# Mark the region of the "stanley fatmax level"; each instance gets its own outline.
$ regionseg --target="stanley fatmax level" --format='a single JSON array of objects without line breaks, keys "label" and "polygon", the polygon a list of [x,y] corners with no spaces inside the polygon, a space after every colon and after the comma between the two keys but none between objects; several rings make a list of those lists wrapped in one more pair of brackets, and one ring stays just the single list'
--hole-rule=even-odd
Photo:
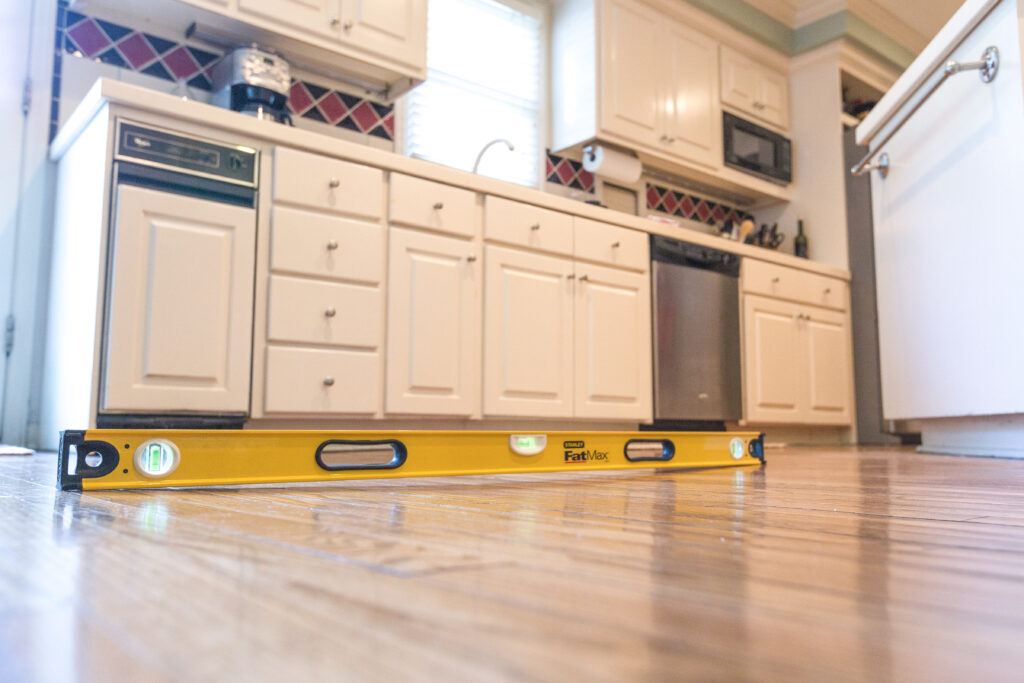
[{"label": "stanley fatmax level", "polygon": [[63,431],[60,448],[58,486],[62,490],[81,490],[216,486],[327,481],[359,479],[531,472],[565,472],[628,469],[666,469],[752,465],[764,463],[763,434],[731,432],[600,432],[396,431],[124,430]]}]

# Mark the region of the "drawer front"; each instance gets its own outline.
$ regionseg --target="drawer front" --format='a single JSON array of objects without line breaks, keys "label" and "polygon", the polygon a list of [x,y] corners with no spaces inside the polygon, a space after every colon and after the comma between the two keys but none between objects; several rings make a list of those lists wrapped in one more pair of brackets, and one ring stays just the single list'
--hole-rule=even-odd
[{"label": "drawer front", "polygon": [[476,221],[476,195],[472,191],[400,174],[391,174],[389,222],[434,230],[469,237],[475,236],[478,232]]},{"label": "drawer front", "polygon": [[380,218],[383,210],[383,174],[381,170],[314,154],[279,147],[275,149],[274,166],[273,195],[274,202],[286,202],[310,208],[369,218]]},{"label": "drawer front", "polygon": [[377,353],[355,351],[312,349],[275,346],[268,346],[267,354],[264,408],[266,413],[361,414],[373,414],[378,412],[381,401],[380,359]]},{"label": "drawer front", "polygon": [[571,256],[573,252],[573,216],[530,205],[487,195],[485,199],[485,214],[484,219],[485,237],[490,240]]},{"label": "drawer front", "polygon": [[384,274],[385,230],[381,224],[353,220],[276,205],[272,211],[271,248],[270,254],[272,270],[320,277],[378,283],[382,281]]},{"label": "drawer front", "polygon": [[846,281],[748,258],[743,260],[743,288],[746,292],[806,303],[841,310],[847,310],[847,285]]},{"label": "drawer front", "polygon": [[383,327],[383,297],[380,289],[374,287],[325,282],[275,275],[270,277],[267,339],[272,342],[293,342],[376,349],[380,346]]},{"label": "drawer front", "polygon": [[583,218],[574,217],[574,253],[576,258],[641,271],[649,271],[649,243],[647,234]]}]

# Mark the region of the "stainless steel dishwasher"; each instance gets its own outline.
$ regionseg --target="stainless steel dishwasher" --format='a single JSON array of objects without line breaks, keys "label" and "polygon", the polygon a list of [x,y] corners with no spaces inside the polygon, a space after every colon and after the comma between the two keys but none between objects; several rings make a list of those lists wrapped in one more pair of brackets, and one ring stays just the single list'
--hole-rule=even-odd
[{"label": "stainless steel dishwasher", "polygon": [[735,254],[655,235],[651,236],[654,357],[654,422],[666,425],[689,421],[734,421],[741,419],[741,366],[738,280],[741,258]]}]

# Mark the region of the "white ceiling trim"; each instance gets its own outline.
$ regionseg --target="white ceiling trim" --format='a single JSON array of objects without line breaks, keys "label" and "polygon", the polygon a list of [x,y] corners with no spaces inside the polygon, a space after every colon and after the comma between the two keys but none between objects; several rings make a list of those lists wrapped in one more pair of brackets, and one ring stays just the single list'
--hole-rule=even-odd
[{"label": "white ceiling trim", "polygon": [[834,13],[847,9],[848,4],[847,0],[799,0],[796,10],[794,23],[790,24],[795,28],[799,28],[819,20]]},{"label": "white ceiling trim", "polygon": [[761,11],[787,26],[794,27],[797,13],[797,5],[800,0],[746,0],[747,4]]},{"label": "white ceiling trim", "polygon": [[873,0],[848,0],[849,10],[854,14],[881,31],[900,44],[916,53],[920,53],[929,42],[930,36],[924,35],[897,17],[891,12]]}]

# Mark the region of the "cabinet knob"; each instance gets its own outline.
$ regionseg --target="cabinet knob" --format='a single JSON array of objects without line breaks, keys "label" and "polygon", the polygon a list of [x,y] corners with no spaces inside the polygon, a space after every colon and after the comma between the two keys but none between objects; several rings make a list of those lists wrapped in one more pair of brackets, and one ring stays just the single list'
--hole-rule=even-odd
[{"label": "cabinet knob", "polygon": [[470,263],[474,262],[477,260],[477,256],[473,255],[470,255],[466,257],[466,261]]},{"label": "cabinet knob", "polygon": [[329,250],[334,250],[338,249],[338,242],[334,240],[330,240],[325,247]]},{"label": "cabinet knob", "polygon": [[570,280],[575,279],[576,275],[574,273],[570,273],[565,276],[567,280]]},{"label": "cabinet knob", "polygon": [[827,295],[831,293],[831,288],[825,288],[824,290],[824,294]]},{"label": "cabinet knob", "polygon": [[324,386],[333,386],[335,382],[334,378],[332,377],[325,377],[322,382]]},{"label": "cabinet knob", "polygon": [[585,274],[580,276],[579,275],[579,280],[582,281],[587,281],[589,280],[589,276]]},{"label": "cabinet knob", "polygon": [[702,392],[698,394],[698,399],[702,401],[707,401],[709,398],[709,394]]},{"label": "cabinet knob", "polygon": [[616,241],[611,244],[612,249],[613,248],[619,248],[621,245],[619,241]]},{"label": "cabinet knob", "polygon": [[338,26],[341,22],[339,18],[335,17],[334,17],[330,19],[330,24],[333,28],[334,27]]},{"label": "cabinet knob", "polygon": [[772,284],[776,284],[780,282],[780,277],[776,276],[771,279]]},{"label": "cabinet knob", "polygon": [[331,189],[336,188],[340,186],[340,180],[337,178],[331,178],[328,184]]},{"label": "cabinet knob", "polygon": [[540,229],[541,227],[540,223],[536,223],[532,225],[531,224],[530,229],[532,231],[536,231]]},{"label": "cabinet knob", "polygon": [[444,208],[444,206],[443,202],[436,202],[433,206],[434,211],[435,210],[440,210]]},{"label": "cabinet knob", "polygon": [[350,20],[345,22],[343,26],[343,30],[347,32],[351,30],[353,26],[353,22]]},{"label": "cabinet knob", "polygon": [[326,309],[324,313],[325,317],[330,318],[335,316],[336,314],[336,309],[333,307]]},{"label": "cabinet knob", "polygon": [[764,103],[758,102],[754,102],[753,104],[754,108],[758,109],[759,110],[763,110],[766,106]]}]

